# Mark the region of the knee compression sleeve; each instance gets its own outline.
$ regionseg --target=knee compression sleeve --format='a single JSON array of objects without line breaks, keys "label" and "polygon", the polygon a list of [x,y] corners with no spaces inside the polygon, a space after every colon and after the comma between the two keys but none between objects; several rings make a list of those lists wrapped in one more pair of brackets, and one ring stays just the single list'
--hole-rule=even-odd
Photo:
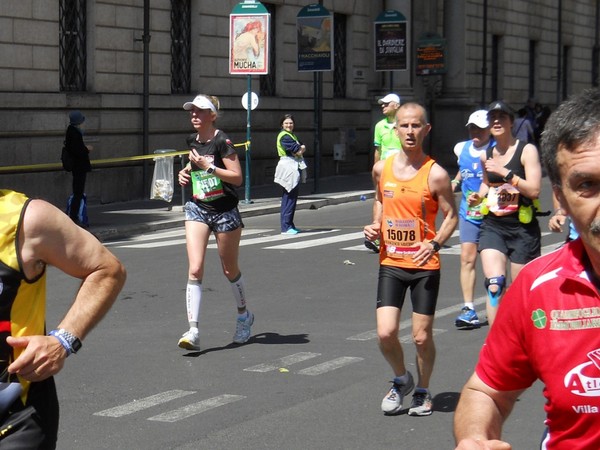
[{"label": "knee compression sleeve", "polygon": [[[485,287],[487,291],[491,306],[497,307],[499,303],[499,299],[501,296],[505,286],[506,280],[505,276],[501,275],[495,277],[485,278]],[[490,286],[494,285],[498,288],[496,292],[490,291]]]}]

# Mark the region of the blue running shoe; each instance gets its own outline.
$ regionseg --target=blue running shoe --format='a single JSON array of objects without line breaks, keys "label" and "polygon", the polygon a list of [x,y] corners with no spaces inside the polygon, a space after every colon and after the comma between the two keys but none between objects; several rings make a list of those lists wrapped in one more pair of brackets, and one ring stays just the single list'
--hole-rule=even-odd
[{"label": "blue running shoe", "polygon": [[295,229],[296,228],[291,228],[286,231],[281,233],[281,234],[290,235],[295,235],[299,233],[299,230]]},{"label": "blue running shoe", "polygon": [[471,329],[480,327],[480,322],[476,313],[475,310],[466,306],[461,309],[460,314],[455,321],[455,326],[460,329]]}]

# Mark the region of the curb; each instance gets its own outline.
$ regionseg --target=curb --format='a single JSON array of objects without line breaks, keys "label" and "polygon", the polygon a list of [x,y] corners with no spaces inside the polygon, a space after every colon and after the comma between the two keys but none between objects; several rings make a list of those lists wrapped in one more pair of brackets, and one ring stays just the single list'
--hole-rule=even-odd
[{"label": "curb", "polygon": [[[102,242],[127,238],[139,234],[148,233],[154,231],[170,229],[179,227],[183,228],[184,222],[183,217],[175,219],[169,219],[145,222],[126,224],[110,227],[106,227],[89,230]],[[374,190],[368,190],[366,191],[357,191],[335,194],[323,197],[316,194],[298,200],[297,206],[296,210],[313,210],[328,206],[366,200],[374,197]],[[239,205],[240,213],[243,218],[272,214],[278,214],[280,210],[280,204],[278,199],[276,200],[270,200],[269,203],[255,203],[245,204],[241,200]]]}]

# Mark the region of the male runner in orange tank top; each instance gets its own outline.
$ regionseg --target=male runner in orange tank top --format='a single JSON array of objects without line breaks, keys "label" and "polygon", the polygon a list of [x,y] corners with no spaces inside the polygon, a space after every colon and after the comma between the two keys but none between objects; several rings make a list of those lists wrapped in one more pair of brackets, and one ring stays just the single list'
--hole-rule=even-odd
[{"label": "male runner in orange tank top", "polygon": [[[373,211],[373,223],[364,227],[365,237],[370,240],[381,239],[380,264],[377,298],[377,331],[380,350],[394,371],[393,385],[382,401],[382,409],[385,414],[396,414],[401,411],[403,399],[415,386],[412,376],[406,369],[402,347],[398,338],[400,315],[406,293],[409,288],[413,308],[412,319],[412,333],[416,348],[417,383],[408,415],[424,416],[432,414],[432,397],[428,389],[435,359],[435,346],[433,340],[433,323],[440,278],[440,261],[438,252],[442,245],[452,234],[458,222],[458,216],[449,175],[444,169],[423,152],[423,142],[431,128],[424,108],[416,103],[406,103],[397,110],[395,130],[402,144],[402,151],[391,157],[374,165],[373,176],[377,188]],[[444,218],[438,230],[434,226],[438,209],[442,212]]]}]

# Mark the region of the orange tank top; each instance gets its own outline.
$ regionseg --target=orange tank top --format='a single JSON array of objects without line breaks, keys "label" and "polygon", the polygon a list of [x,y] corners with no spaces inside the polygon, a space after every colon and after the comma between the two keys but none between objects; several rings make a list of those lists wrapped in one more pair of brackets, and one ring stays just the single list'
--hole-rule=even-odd
[{"label": "orange tank top", "polygon": [[412,269],[435,270],[440,268],[440,262],[438,253],[434,254],[424,266],[417,266],[411,258],[418,249],[417,243],[433,239],[436,233],[435,222],[438,210],[438,201],[431,195],[428,182],[430,170],[435,161],[428,156],[424,163],[413,178],[406,180],[398,180],[393,173],[393,162],[395,158],[390,158],[386,160],[379,182],[379,186],[383,208],[382,214],[380,264],[385,265]]}]

